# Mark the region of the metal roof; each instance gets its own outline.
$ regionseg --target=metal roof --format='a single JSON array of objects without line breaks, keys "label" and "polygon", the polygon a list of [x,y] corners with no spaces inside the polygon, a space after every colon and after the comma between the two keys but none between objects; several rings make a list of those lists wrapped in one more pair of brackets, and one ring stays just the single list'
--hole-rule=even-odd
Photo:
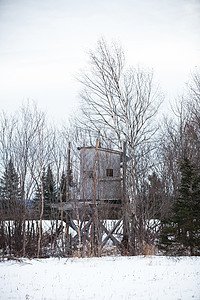
[{"label": "metal roof", "polygon": [[78,150],[87,149],[95,150],[107,152],[113,153],[121,155],[121,153],[124,153],[121,151],[119,151],[111,149],[99,147],[98,148],[90,146],[91,147],[87,146],[89,147],[79,147],[77,148]]},{"label": "metal roof", "polygon": [[[79,150],[86,149],[91,150],[95,150],[107,152],[120,155],[120,160],[122,163],[123,159],[123,152],[121,151],[119,151],[111,149],[99,147],[98,148],[91,146],[82,146],[84,147],[80,147],[76,148]],[[130,159],[127,155],[126,158],[127,163]]]}]

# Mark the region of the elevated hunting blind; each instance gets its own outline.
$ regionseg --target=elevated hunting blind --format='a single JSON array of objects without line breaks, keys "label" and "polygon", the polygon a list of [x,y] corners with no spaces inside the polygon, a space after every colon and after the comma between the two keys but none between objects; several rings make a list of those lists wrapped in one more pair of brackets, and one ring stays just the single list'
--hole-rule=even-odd
[{"label": "elevated hunting blind", "polygon": [[[60,211],[65,212],[66,228],[65,234],[66,240],[66,249],[78,249],[79,253],[82,250],[91,253],[101,255],[102,250],[109,240],[112,240],[113,244],[120,251],[124,252],[128,246],[126,248],[127,241],[128,223],[126,219],[127,215],[125,212],[127,208],[126,185],[126,163],[129,159],[126,155],[126,143],[124,142],[123,152],[102,148],[98,146],[98,139],[96,147],[79,147],[80,153],[80,196],[72,199],[68,198],[66,202],[56,206]],[[115,234],[119,231],[122,225],[123,239],[117,239]],[[70,226],[77,234],[72,237],[69,233]],[[109,220],[112,220],[112,228],[108,228]],[[70,162],[70,150],[68,156],[68,162]],[[68,163],[68,169],[70,169],[70,163]],[[78,221],[75,224],[74,220]]]},{"label": "elevated hunting blind", "polygon": [[82,200],[94,202],[95,201],[102,202],[117,203],[121,203],[121,175],[120,168],[121,156],[121,152],[107,149],[103,148],[89,147],[79,147],[80,153],[80,199]]}]

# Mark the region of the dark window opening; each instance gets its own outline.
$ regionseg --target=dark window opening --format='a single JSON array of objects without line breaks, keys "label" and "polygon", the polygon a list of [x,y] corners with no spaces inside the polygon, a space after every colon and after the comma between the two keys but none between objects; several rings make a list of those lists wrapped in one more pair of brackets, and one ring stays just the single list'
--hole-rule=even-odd
[{"label": "dark window opening", "polygon": [[88,171],[87,173],[87,177],[90,178],[94,178],[94,174],[93,171]]},{"label": "dark window opening", "polygon": [[113,177],[113,169],[106,169],[106,176],[111,177]]}]

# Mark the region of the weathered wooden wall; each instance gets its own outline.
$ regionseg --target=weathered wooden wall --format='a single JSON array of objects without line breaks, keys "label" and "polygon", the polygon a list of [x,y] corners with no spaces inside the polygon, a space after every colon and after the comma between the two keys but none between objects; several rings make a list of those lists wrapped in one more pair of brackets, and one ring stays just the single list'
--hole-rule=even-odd
[{"label": "weathered wooden wall", "polygon": [[[120,161],[120,157],[121,153],[116,151],[100,148],[96,149],[95,147],[84,147],[80,149],[80,198],[87,200],[93,200],[96,196],[96,200],[103,201],[121,201],[121,184]],[[108,170],[113,170],[113,176],[108,176]],[[94,183],[96,178],[96,184]]]}]

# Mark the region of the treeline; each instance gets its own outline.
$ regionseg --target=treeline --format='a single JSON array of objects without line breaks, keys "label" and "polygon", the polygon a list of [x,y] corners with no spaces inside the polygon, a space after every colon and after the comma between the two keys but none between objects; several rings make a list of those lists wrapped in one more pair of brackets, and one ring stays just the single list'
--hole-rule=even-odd
[{"label": "treeline", "polygon": [[[77,155],[73,157],[76,149],[72,150],[76,143],[76,130],[70,131],[63,127],[61,131],[47,123],[46,115],[39,110],[35,104],[27,102],[13,115],[9,115],[2,111],[0,119],[1,126],[0,137],[0,170],[1,174],[0,179],[0,219],[1,233],[0,242],[3,255],[9,253],[23,256],[27,255],[36,256],[38,247],[38,239],[40,234],[42,237],[42,229],[39,225],[41,219],[51,220],[51,231],[48,237],[42,239],[45,245],[49,246],[48,241],[53,238],[56,240],[56,235],[60,237],[61,229],[58,220],[60,220],[60,213],[58,209],[52,207],[52,204],[60,203],[60,201],[66,202],[66,197],[67,183],[71,190],[74,181],[73,193],[77,193],[76,191],[78,187],[75,183],[77,179],[79,167],[79,159]],[[72,153],[69,164],[67,166],[70,134],[73,136],[73,143],[71,147]],[[75,174],[74,179],[72,177],[72,166]],[[57,247],[56,242],[53,246]]]},{"label": "treeline", "polygon": [[[77,250],[70,248],[68,231],[64,230],[66,220],[61,206],[70,199],[79,200],[79,159],[78,146],[96,146],[96,138],[104,148],[122,150],[124,141],[126,141],[127,149],[126,195],[123,195],[124,231],[123,242],[126,247],[126,254],[134,255],[152,253],[160,253],[172,255],[200,255],[200,73],[197,69],[193,74],[184,94],[173,107],[172,117],[161,116],[163,96],[154,82],[152,72],[126,66],[124,53],[118,45],[109,45],[103,40],[99,40],[96,50],[90,53],[89,70],[78,77],[84,88],[81,94],[82,107],[81,119],[74,119],[70,126],[57,128],[49,123],[44,113],[38,110],[36,106],[29,103],[23,106],[15,115],[1,114],[0,159],[1,170],[0,196],[0,244],[2,255],[36,256],[57,255],[72,255]],[[44,219],[51,221],[51,230],[47,235],[42,232],[42,223]],[[80,239],[79,252],[86,251]]]}]

